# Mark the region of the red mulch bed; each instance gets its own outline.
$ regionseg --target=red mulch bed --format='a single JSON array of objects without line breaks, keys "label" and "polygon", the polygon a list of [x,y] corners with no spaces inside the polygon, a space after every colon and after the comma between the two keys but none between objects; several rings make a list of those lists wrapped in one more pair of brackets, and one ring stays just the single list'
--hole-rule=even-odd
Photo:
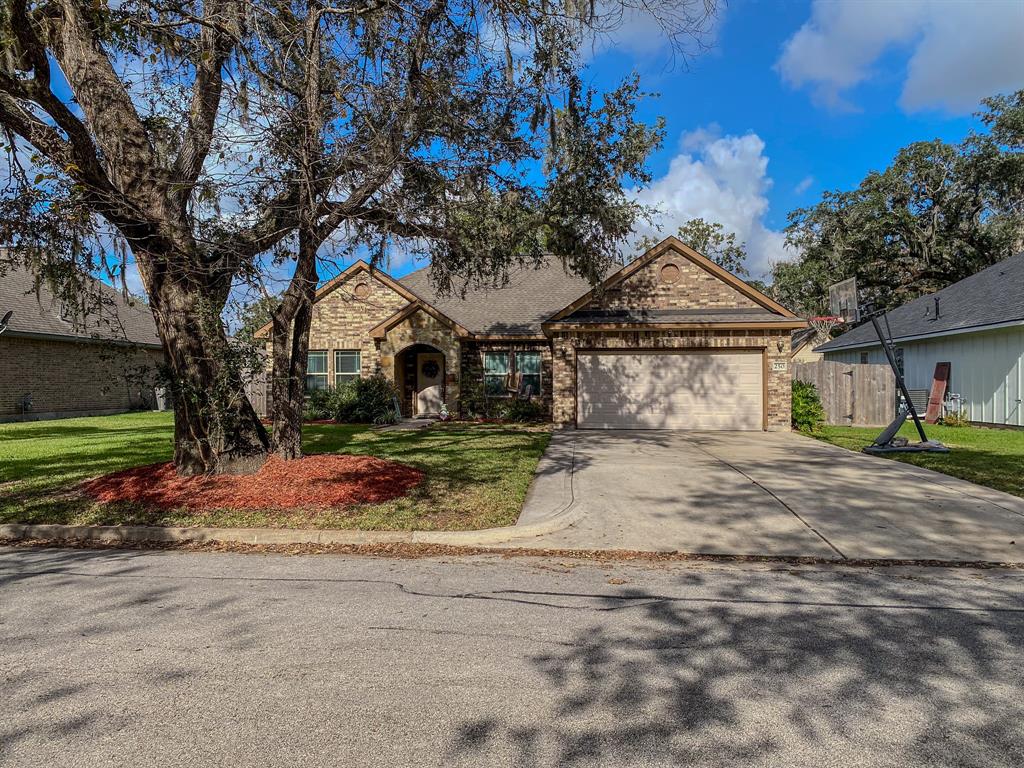
[{"label": "red mulch bed", "polygon": [[192,511],[223,509],[337,508],[359,503],[379,503],[405,495],[423,479],[423,472],[410,466],[373,457],[325,454],[287,461],[272,456],[255,475],[177,476],[172,463],[152,464],[110,474],[85,482],[81,486],[85,492],[102,502],[134,502],[162,508],[186,508]]}]

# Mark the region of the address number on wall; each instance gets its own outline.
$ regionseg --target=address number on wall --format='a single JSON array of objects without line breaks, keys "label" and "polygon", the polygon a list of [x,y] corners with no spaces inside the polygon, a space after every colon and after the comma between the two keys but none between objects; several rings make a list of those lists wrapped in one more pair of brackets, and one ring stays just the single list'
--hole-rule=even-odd
[{"label": "address number on wall", "polygon": [[784,361],[772,361],[772,372],[783,372],[787,370],[787,363]]}]

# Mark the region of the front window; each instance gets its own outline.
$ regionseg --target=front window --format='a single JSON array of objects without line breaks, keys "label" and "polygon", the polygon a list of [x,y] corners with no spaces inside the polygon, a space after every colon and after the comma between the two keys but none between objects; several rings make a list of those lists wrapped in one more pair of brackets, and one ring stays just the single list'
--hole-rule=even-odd
[{"label": "front window", "polygon": [[360,350],[335,350],[335,386],[340,386],[354,379],[358,379],[360,375]]},{"label": "front window", "polygon": [[484,353],[484,381],[485,391],[488,396],[509,396],[513,387],[517,387],[520,394],[524,394],[528,391],[530,396],[541,395],[541,353],[536,351],[492,351]]},{"label": "front window", "polygon": [[484,352],[484,384],[486,394],[492,396],[503,396],[507,394],[508,377],[510,373],[509,354],[505,352]]},{"label": "front window", "polygon": [[515,369],[520,378],[521,386],[520,391],[535,396],[541,394],[541,356],[539,352],[532,351],[528,352],[515,352]]},{"label": "front window", "polygon": [[328,385],[327,356],[327,350],[321,351],[309,351],[308,356],[306,382],[306,390],[309,391],[326,389]]}]

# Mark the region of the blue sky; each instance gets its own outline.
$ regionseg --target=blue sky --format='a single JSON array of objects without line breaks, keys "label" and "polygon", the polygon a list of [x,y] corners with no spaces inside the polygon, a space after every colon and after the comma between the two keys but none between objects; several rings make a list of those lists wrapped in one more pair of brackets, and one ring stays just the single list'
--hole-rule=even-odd
[{"label": "blue sky", "polygon": [[814,203],[825,189],[854,187],[869,170],[884,168],[902,145],[934,138],[957,141],[978,124],[971,114],[982,96],[1024,87],[1024,2],[996,0],[850,0],[791,2],[767,0],[733,0],[719,21],[711,48],[686,67],[673,66],[650,22],[634,18],[594,54],[587,71],[592,84],[606,90],[634,68],[646,89],[660,94],[643,106],[641,115],[649,120],[660,114],[668,120],[665,146],[652,158],[653,184],[640,198],[663,209],[662,223],[666,234],[691,215],[718,218],[749,242],[752,272],[762,272],[769,262],[783,257],[781,232],[789,210]]}]

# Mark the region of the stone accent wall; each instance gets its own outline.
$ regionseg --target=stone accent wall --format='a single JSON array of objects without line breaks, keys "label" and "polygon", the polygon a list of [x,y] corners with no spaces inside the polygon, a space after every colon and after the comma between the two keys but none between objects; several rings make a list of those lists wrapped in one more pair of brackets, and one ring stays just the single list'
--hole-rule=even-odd
[{"label": "stone accent wall", "polygon": [[405,349],[415,344],[431,345],[445,355],[445,386],[444,399],[451,413],[458,413],[461,375],[461,351],[458,337],[445,325],[426,312],[421,310],[415,312],[389,331],[385,339],[380,341],[376,351],[379,368],[390,380],[395,381],[395,359]]},{"label": "stone accent wall", "polygon": [[539,351],[541,355],[541,391],[539,399],[550,419],[552,411],[554,383],[553,385],[552,350],[550,342],[524,340],[520,342],[468,341],[462,343],[462,359],[463,391],[472,391],[471,387],[482,385],[483,371],[483,352],[488,351]]},{"label": "stone accent wall", "polygon": [[379,350],[368,332],[409,303],[406,299],[364,270],[350,276],[314,305],[311,326],[309,347],[311,351],[327,350],[328,354],[328,383],[333,386],[335,379],[334,350],[359,350],[361,354],[361,368],[363,377],[371,375],[381,367]]},{"label": "stone accent wall", "polygon": [[645,350],[665,349],[756,348],[766,350],[766,371],[767,395],[765,409],[768,431],[789,431],[791,423],[791,386],[789,361],[790,347],[790,331],[767,329],[763,331],[657,331],[587,333],[559,332],[553,335],[553,366],[554,388],[553,421],[560,426],[574,426],[576,418],[576,349],[634,349]]},{"label": "stone accent wall", "polygon": [[26,338],[5,334],[0,336],[0,422],[21,419],[21,398],[28,392],[32,397],[32,409],[27,418],[50,418],[117,413],[144,407],[153,407],[156,366],[162,359],[162,352],[128,346]]},{"label": "stone accent wall", "polygon": [[[760,308],[756,302],[683,256],[670,249],[599,298],[590,308],[624,309],[640,307],[648,309],[750,308]],[[670,278],[675,278],[673,282],[664,282],[663,274]],[[669,273],[662,273],[667,267]]]}]

